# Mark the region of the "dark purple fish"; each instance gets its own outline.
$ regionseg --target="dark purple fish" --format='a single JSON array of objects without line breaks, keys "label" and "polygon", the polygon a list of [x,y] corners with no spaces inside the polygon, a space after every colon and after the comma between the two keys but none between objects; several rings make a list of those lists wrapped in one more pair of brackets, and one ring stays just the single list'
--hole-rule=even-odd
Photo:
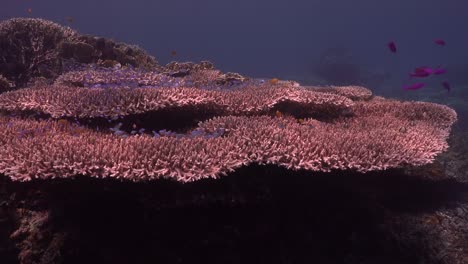
[{"label": "dark purple fish", "polygon": [[420,72],[414,72],[409,74],[411,78],[412,77],[427,77],[431,75],[429,74],[431,73],[422,71]]},{"label": "dark purple fish", "polygon": [[438,68],[434,70],[433,74],[438,75],[443,74],[447,72],[446,69],[442,68]]},{"label": "dark purple fish", "polygon": [[434,70],[429,67],[423,66],[415,69],[414,72],[409,74],[411,78],[412,77],[427,77],[435,72],[434,71]]},{"label": "dark purple fish", "polygon": [[444,81],[443,83],[442,81],[442,85],[444,88],[445,89],[448,91],[452,90],[451,89],[451,87],[448,81]]},{"label": "dark purple fish", "polygon": [[429,67],[425,66],[423,66],[415,68],[415,72],[425,72],[431,74],[433,73],[433,69]]},{"label": "dark purple fish", "polygon": [[387,45],[387,46],[392,53],[396,53],[397,50],[396,45],[394,41],[390,41]]},{"label": "dark purple fish", "polygon": [[403,89],[408,90],[417,90],[425,86],[425,83],[414,83],[414,84],[403,86]]},{"label": "dark purple fish", "polygon": [[442,39],[436,39],[435,38],[434,43],[440,46],[445,46],[446,44],[446,42]]}]

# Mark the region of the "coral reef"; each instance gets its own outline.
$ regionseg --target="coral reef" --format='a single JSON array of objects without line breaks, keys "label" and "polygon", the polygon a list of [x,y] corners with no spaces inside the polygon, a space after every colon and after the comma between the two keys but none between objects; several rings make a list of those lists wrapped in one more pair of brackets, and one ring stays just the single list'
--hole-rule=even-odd
[{"label": "coral reef", "polygon": [[[461,172],[466,166],[464,135],[449,136],[458,117],[454,109],[440,104],[386,99],[361,86],[302,86],[292,81],[247,78],[237,73],[223,73],[208,62],[173,62],[161,67],[154,58],[138,47],[102,38],[80,34],[68,28],[41,19],[11,19],[0,24],[0,149],[0,259],[24,264],[39,263],[242,263],[437,263],[462,264],[468,257],[467,219],[468,189]],[[349,82],[362,75],[357,68],[354,76],[341,76]]]},{"label": "coral reef", "polygon": [[46,20],[38,19],[14,18],[0,23],[0,73],[17,84],[25,84],[31,77],[38,76],[43,76],[48,78],[52,78],[59,74],[61,70],[61,63],[58,54],[58,48],[61,42],[67,40],[72,41],[77,38],[77,33],[71,29]]},{"label": "coral reef", "polygon": [[[447,148],[446,140],[451,126],[456,119],[456,113],[448,107],[429,103],[405,102],[381,99],[369,100],[370,91],[360,87],[301,88],[290,85],[248,85],[236,90],[212,91],[196,88],[87,88],[63,86],[49,86],[28,88],[0,95],[0,109],[11,114],[1,120],[3,144],[1,154],[0,172],[16,180],[29,180],[33,178],[51,178],[83,175],[124,178],[136,181],[169,177],[184,182],[219,176],[249,164],[274,164],[297,170],[329,171],[335,169],[365,172],[409,165],[418,166],[432,162],[435,156]],[[163,130],[151,130],[144,122],[129,135],[119,129],[111,133],[113,122],[137,122],[141,115],[157,115],[158,111],[165,111],[170,116],[179,116],[184,112],[190,111],[189,121],[201,116],[204,121],[179,133],[171,132],[162,124]],[[101,126],[95,129],[62,119],[57,121],[49,120],[19,119],[11,116],[27,112],[54,118],[79,118],[83,124],[86,120],[102,118]],[[270,117],[275,110],[287,113],[278,117]],[[165,120],[155,119],[152,125],[157,125]],[[104,78],[93,76],[100,80],[114,80],[108,76]],[[300,123],[296,118],[304,119]]]},{"label": "coral reef", "polygon": [[119,43],[104,38],[82,35],[71,29],[47,20],[32,18],[16,18],[0,22],[0,74],[13,81],[18,87],[27,85],[32,77],[44,77],[48,79],[54,79],[67,70],[67,66],[82,63],[101,63],[107,60],[112,60],[123,65],[129,65],[149,69],[157,69],[158,65],[155,59],[137,46]]},{"label": "coral reef", "polygon": [[281,87],[257,86],[248,86],[241,89],[229,91],[211,91],[202,89],[186,87],[174,88],[170,87],[150,88],[103,88],[85,89],[77,87],[61,86],[44,86],[23,89],[0,96],[0,109],[11,111],[33,111],[50,115],[55,118],[67,117],[90,118],[101,117],[110,119],[127,116],[133,114],[140,114],[170,108],[175,114],[185,107],[190,107],[201,112],[211,110],[215,116],[228,115],[266,114],[276,108],[290,108],[285,110],[297,116],[313,116],[339,115],[343,112],[349,112],[353,103],[351,99],[338,95],[285,86]]},{"label": "coral reef", "polygon": [[62,42],[59,49],[61,57],[65,59],[73,59],[78,62],[87,64],[92,63],[97,63],[103,66],[111,67],[120,64],[148,70],[162,70],[162,67],[158,63],[154,57],[146,53],[146,51],[137,46],[111,40],[105,38],[88,35],[79,35],[75,40]]}]

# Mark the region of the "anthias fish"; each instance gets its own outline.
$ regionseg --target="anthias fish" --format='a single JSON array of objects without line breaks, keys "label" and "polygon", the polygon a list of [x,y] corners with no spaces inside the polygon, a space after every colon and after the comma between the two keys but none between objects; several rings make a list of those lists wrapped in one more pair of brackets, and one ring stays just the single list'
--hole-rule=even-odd
[{"label": "anthias fish", "polygon": [[434,70],[433,73],[433,74],[438,75],[443,74],[447,72],[446,69],[442,68],[438,68]]},{"label": "anthias fish", "polygon": [[428,67],[424,66],[416,68],[415,68],[414,72],[410,73],[410,77],[426,77],[431,75],[432,73],[433,75],[434,70]]},{"label": "anthias fish", "polygon": [[446,44],[446,42],[442,39],[436,39],[435,38],[434,43],[440,46],[445,46]]},{"label": "anthias fish", "polygon": [[451,87],[448,81],[444,81],[443,83],[442,81],[442,85],[444,88],[445,89],[448,91],[452,90],[451,89]]},{"label": "anthias fish", "polygon": [[387,46],[392,53],[396,53],[397,50],[396,45],[394,41],[390,41],[387,45]]},{"label": "anthias fish", "polygon": [[425,86],[425,83],[414,83],[414,84],[403,86],[403,89],[408,90],[416,90],[420,89]]}]

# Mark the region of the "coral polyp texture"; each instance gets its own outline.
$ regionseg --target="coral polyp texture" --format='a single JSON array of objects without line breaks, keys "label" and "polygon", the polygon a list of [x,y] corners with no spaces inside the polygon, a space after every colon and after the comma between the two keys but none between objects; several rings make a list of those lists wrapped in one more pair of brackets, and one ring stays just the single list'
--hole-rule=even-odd
[{"label": "coral polyp texture", "polygon": [[[117,87],[99,88],[68,86],[63,84],[37,86],[0,94],[0,108],[3,112],[0,122],[0,172],[14,180],[25,181],[37,178],[46,179],[84,175],[94,177],[109,177],[140,181],[168,178],[183,182],[189,182],[205,178],[216,178],[250,164],[273,164],[293,170],[304,170],[328,172],[332,170],[354,170],[362,172],[407,166],[418,166],[432,162],[437,154],[445,150],[451,125],[456,121],[457,115],[451,108],[433,103],[405,102],[380,98],[372,99],[370,91],[362,87],[303,87],[283,82],[275,85],[251,80],[239,88],[214,90],[192,87],[155,86],[151,87]],[[155,115],[150,125],[140,120]],[[134,81],[142,82],[139,74]]]},{"label": "coral polyp texture", "polygon": [[181,111],[183,107],[189,107],[198,111],[212,111],[214,115],[229,115],[266,114],[276,107],[284,105],[297,109],[298,114],[305,115],[330,113],[330,115],[346,111],[352,104],[352,100],[341,96],[324,93],[320,93],[292,87],[249,86],[241,89],[230,91],[212,91],[195,88],[182,87],[176,88],[169,87],[155,88],[99,88],[89,89],[65,86],[45,86],[39,87],[27,88],[5,94],[0,97],[0,109],[11,111],[21,111],[28,110],[47,114],[55,118],[69,117],[88,118],[104,117],[109,118],[116,118],[134,114],[138,114],[170,108],[174,111]]}]

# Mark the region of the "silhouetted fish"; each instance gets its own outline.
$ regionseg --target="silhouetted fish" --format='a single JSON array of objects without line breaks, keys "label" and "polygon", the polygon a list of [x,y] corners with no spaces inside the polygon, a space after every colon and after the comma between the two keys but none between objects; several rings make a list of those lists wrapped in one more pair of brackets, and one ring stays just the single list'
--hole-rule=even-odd
[{"label": "silhouetted fish", "polygon": [[425,86],[425,83],[414,83],[414,84],[403,86],[403,89],[408,90],[417,90]]},{"label": "silhouetted fish", "polygon": [[390,41],[387,45],[389,49],[392,53],[396,53],[397,50],[396,45],[394,41]]},{"label": "silhouetted fish", "polygon": [[65,17],[65,19],[69,24],[70,22],[70,24],[74,22],[74,21],[73,17],[69,16]]},{"label": "silhouetted fish", "polygon": [[423,66],[421,67],[415,68],[414,72],[409,74],[411,78],[412,77],[426,77],[430,75],[435,71],[429,67],[425,66]]},{"label": "silhouetted fish", "polygon": [[178,53],[174,50],[171,51],[171,56],[176,56],[177,54]]},{"label": "silhouetted fish", "polygon": [[451,87],[448,81],[444,81],[443,83],[442,81],[442,85],[444,88],[445,89],[448,91],[452,90],[451,89]]},{"label": "silhouetted fish", "polygon": [[423,66],[415,68],[415,72],[422,72],[433,73],[433,69],[427,66]]},{"label": "silhouetted fish", "polygon": [[442,68],[438,68],[434,70],[433,73],[433,74],[438,75],[443,74],[447,72],[446,69]]},{"label": "silhouetted fish", "polygon": [[435,38],[434,43],[440,46],[445,46],[446,44],[446,42],[444,40],[440,39],[436,39]]}]

